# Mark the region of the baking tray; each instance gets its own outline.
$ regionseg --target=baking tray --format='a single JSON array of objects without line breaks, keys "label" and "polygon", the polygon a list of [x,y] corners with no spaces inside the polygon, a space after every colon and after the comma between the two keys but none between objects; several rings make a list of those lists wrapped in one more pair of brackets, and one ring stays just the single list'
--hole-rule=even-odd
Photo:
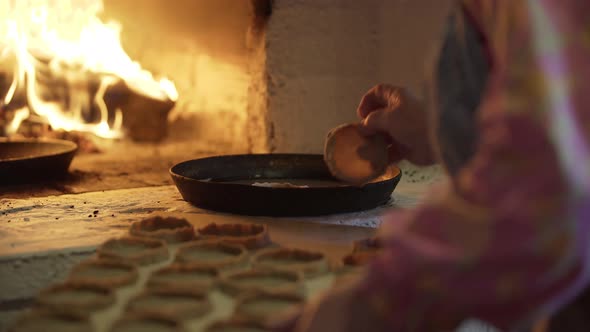
[{"label": "baking tray", "polygon": [[65,175],[78,148],[76,144],[70,141],[51,139],[20,139],[16,140],[0,139],[0,185],[7,184],[24,183],[57,178]]},{"label": "baking tray", "polygon": [[[197,207],[210,210],[246,215],[283,217],[290,216],[312,216],[361,211],[375,208],[388,202],[401,177],[401,171],[395,166],[389,167],[384,175],[375,181],[362,186],[353,186],[340,182],[332,177],[321,155],[307,154],[248,154],[211,157],[186,161],[173,166],[170,171],[173,180],[184,199]],[[309,185],[305,188],[273,187],[256,186],[251,184],[265,182],[292,183],[296,185]]]}]

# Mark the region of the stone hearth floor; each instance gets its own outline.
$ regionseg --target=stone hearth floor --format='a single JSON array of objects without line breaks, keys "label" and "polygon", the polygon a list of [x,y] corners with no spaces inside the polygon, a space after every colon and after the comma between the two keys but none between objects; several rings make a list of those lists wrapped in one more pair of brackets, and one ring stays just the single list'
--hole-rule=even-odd
[{"label": "stone hearth floor", "polygon": [[[197,208],[184,201],[174,186],[153,187],[115,190],[24,199],[0,199],[0,258],[10,255],[20,255],[62,248],[86,247],[96,245],[107,238],[118,235],[129,226],[131,222],[158,212],[213,215],[222,217],[224,214]],[[316,217],[290,218],[277,218],[283,221],[299,221],[338,224],[367,227],[377,227],[386,208],[408,208],[417,204],[428,187],[421,183],[405,183],[399,183],[392,200],[387,205],[371,210],[362,212]],[[261,217],[243,217],[254,219]]]}]

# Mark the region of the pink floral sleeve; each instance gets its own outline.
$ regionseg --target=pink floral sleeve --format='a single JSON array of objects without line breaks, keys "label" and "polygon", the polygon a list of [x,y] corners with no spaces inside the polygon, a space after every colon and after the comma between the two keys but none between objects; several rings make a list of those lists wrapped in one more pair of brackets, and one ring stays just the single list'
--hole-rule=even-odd
[{"label": "pink floral sleeve", "polygon": [[431,199],[415,210],[394,212],[382,226],[382,232],[387,241],[387,251],[375,261],[363,283],[363,293],[396,331],[422,331],[426,325],[458,318],[476,317],[490,322],[500,328],[509,329],[528,325],[535,319],[555,311],[588,285],[590,280],[588,254],[590,215],[590,162],[588,145],[590,141],[590,90],[587,81],[590,75],[590,2],[570,0],[517,1],[513,0],[469,0],[463,2],[463,8],[480,29],[485,38],[492,66],[487,87],[478,111],[479,144],[476,154],[460,172],[446,192]]}]

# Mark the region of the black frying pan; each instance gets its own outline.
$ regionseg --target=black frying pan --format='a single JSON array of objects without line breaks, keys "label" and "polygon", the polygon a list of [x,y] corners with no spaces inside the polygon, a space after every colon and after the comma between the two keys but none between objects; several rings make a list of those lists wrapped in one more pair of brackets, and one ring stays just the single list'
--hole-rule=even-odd
[{"label": "black frying pan", "polygon": [[[334,179],[329,172],[321,155],[279,154],[261,154],[257,155],[239,155],[212,157],[187,161],[177,164],[170,169],[171,175],[183,198],[197,207],[217,211],[247,215],[268,216],[308,216],[341,213],[372,209],[388,202],[401,177],[401,171],[396,167],[391,167],[384,176],[373,182],[360,187],[349,186]],[[267,182],[291,183],[297,185],[308,184],[309,188],[293,188],[252,186],[255,182],[260,183]]]},{"label": "black frying pan", "polygon": [[73,142],[62,140],[50,140],[22,139],[14,140],[0,139],[0,185],[6,184],[25,183],[48,180],[58,178],[65,175],[77,150],[77,145]]}]

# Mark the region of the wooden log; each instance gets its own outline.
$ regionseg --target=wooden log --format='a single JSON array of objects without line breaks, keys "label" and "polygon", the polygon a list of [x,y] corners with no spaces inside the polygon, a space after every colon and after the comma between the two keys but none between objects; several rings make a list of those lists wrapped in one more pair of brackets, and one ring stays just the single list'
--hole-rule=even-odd
[{"label": "wooden log", "polygon": [[[149,90],[140,84],[129,83],[110,74],[84,70],[73,65],[63,64],[58,72],[49,70],[49,59],[35,55],[36,65],[35,90],[37,97],[44,101],[58,103],[66,110],[72,102],[73,93],[87,95],[87,104],[80,105],[85,109],[81,109],[82,121],[89,123],[97,123],[102,115],[100,109],[95,101],[101,82],[105,79],[117,79],[116,83],[109,86],[104,93],[103,99],[108,112],[107,122],[112,126],[115,119],[116,110],[120,109],[123,113],[123,125],[129,137],[135,141],[148,142],[160,142],[167,134],[168,114],[175,104],[159,88],[157,83],[146,81],[149,85]],[[0,136],[8,135],[5,129],[12,119],[11,115],[15,112],[8,111],[31,104],[24,88],[24,84],[20,84],[17,92],[9,105],[2,105],[2,111],[0,115]],[[12,77],[7,63],[0,67],[0,92],[7,92]],[[24,128],[19,134],[26,136],[43,136],[36,128],[32,134],[30,128]],[[72,79],[77,75],[78,79]]]},{"label": "wooden log", "polygon": [[142,91],[140,87],[132,84],[126,83],[129,93],[125,101],[121,106],[123,113],[123,125],[129,137],[135,141],[144,142],[158,142],[162,140],[167,136],[168,130],[168,114],[175,105],[175,101],[168,98],[160,98],[155,96],[151,96]]}]

